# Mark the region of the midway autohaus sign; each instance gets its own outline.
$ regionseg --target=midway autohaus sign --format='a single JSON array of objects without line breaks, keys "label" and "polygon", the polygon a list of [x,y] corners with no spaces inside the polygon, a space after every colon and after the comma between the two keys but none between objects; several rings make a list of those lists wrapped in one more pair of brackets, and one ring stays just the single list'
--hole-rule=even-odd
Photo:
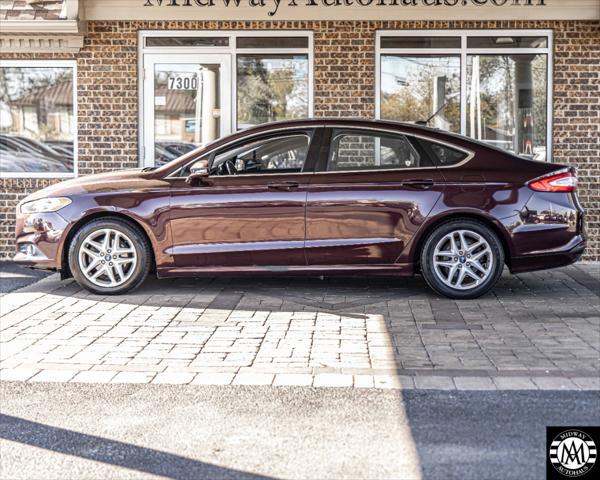
[{"label": "midway autohaus sign", "polygon": [[456,7],[466,7],[470,6],[483,7],[487,6],[496,7],[517,7],[521,6],[536,7],[546,7],[546,0],[144,0],[143,7],[198,7],[213,8],[219,6],[229,8],[238,8],[243,5],[252,8],[259,8],[268,9],[268,16],[275,16],[282,5],[292,8],[304,8],[323,7],[327,8],[346,7]]}]

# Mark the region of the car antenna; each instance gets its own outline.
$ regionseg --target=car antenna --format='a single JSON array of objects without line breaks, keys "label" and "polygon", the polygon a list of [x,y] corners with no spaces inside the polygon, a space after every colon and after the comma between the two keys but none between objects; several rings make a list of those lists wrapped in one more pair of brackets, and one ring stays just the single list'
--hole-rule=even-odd
[{"label": "car antenna", "polygon": [[427,126],[432,119],[436,116],[444,109],[448,102],[446,101],[429,117],[425,120],[420,120],[416,122],[415,123],[422,126]]}]

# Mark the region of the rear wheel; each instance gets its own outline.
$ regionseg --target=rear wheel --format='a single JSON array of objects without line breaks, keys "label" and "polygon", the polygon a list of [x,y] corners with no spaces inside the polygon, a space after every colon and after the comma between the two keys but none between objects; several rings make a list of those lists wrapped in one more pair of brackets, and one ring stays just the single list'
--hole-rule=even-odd
[{"label": "rear wheel", "polygon": [[76,234],[69,248],[69,266],[74,278],[81,286],[94,293],[106,295],[122,294],[139,286],[145,279],[151,267],[151,248],[145,236],[134,226],[128,222],[114,218],[101,218],[84,225]]},{"label": "rear wheel", "polygon": [[444,223],[432,231],[426,241],[421,254],[421,269],[424,277],[430,287],[438,293],[451,298],[460,299],[476,298],[488,292],[497,282],[501,275],[504,264],[504,254],[501,242],[493,231],[484,224],[475,220],[465,219],[458,219]]}]

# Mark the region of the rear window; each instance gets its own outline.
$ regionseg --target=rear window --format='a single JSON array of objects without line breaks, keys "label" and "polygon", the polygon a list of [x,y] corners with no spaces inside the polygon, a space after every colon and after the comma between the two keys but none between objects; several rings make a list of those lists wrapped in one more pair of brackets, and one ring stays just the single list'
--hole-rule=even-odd
[{"label": "rear window", "polygon": [[405,135],[393,134],[393,135],[376,132],[353,130],[348,131],[342,130],[335,130],[333,136],[328,163],[327,170],[336,171],[377,170],[415,168],[431,165],[428,158],[423,159]]},{"label": "rear window", "polygon": [[439,166],[451,166],[459,163],[466,159],[468,155],[466,152],[441,144],[424,140],[420,140],[424,147],[429,151],[433,158]]}]

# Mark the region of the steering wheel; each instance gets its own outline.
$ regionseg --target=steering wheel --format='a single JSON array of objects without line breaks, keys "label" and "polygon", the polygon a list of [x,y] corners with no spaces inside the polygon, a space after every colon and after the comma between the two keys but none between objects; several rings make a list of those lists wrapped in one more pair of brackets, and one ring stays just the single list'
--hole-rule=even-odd
[{"label": "steering wheel", "polygon": [[224,162],[223,166],[229,175],[234,175],[238,172],[235,166],[235,161],[232,159],[228,159]]}]

